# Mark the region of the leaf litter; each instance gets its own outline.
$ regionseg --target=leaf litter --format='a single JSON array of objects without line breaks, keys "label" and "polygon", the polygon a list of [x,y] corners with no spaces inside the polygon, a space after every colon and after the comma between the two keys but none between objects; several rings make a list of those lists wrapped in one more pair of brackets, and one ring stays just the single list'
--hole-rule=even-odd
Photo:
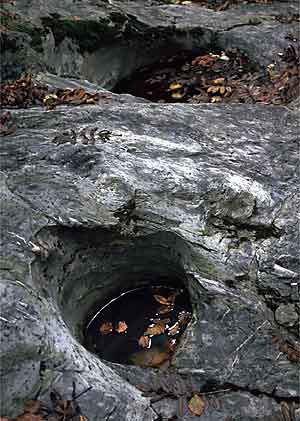
[{"label": "leaf litter", "polygon": [[164,57],[157,63],[140,69],[129,78],[123,80],[115,87],[115,92],[129,93],[136,96],[143,97],[154,102],[165,103],[183,102],[195,104],[202,103],[250,103],[282,105],[287,104],[300,95],[300,49],[299,42],[294,45],[290,44],[267,68],[260,68],[252,63],[248,56],[238,49],[234,48],[223,51],[204,52],[196,57],[187,52],[181,52],[171,57]]},{"label": "leaf litter", "polygon": [[50,395],[51,407],[38,399],[38,396],[34,399],[29,400],[24,402],[23,413],[13,419],[6,417],[0,417],[0,421],[71,421],[75,420],[82,421],[88,421],[87,417],[84,416],[78,403],[78,398],[93,388],[91,386],[77,395],[76,394],[75,382],[73,382],[73,390],[71,399],[64,399],[55,389],[51,390]]},{"label": "leaf litter", "polygon": [[59,105],[81,105],[86,104],[92,105],[97,104],[100,99],[109,99],[111,95],[104,92],[98,92],[92,93],[86,92],[83,88],[69,89],[71,88],[61,89],[51,89],[46,86],[36,82],[34,82],[31,75],[27,75],[12,82],[2,84],[0,87],[0,104],[1,108],[7,107],[14,108],[25,108],[33,106],[43,106],[49,110],[54,108]]}]

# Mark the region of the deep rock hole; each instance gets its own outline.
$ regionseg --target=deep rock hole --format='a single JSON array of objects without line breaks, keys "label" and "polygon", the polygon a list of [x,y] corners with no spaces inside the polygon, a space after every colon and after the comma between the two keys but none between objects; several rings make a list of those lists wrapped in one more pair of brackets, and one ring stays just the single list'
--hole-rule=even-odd
[{"label": "deep rock hole", "polygon": [[42,246],[43,250],[48,250],[46,255],[38,257],[32,266],[32,272],[38,288],[43,296],[55,306],[59,315],[67,325],[72,335],[91,352],[106,360],[123,364],[135,364],[144,367],[156,367],[169,363],[192,316],[192,308],[189,295],[189,283],[184,267],[189,256],[189,249],[185,242],[173,234],[164,232],[132,239],[124,237],[116,231],[105,229],[80,229],[52,227],[40,232],[34,241]]}]

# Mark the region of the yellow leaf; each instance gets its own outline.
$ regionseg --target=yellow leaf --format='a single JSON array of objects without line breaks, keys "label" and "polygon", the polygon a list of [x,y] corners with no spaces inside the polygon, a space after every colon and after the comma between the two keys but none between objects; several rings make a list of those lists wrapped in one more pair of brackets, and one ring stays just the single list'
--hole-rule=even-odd
[{"label": "yellow leaf", "polygon": [[171,94],[172,98],[176,99],[180,99],[183,98],[184,94],[179,92],[175,92]]},{"label": "yellow leaf", "polygon": [[115,327],[116,332],[121,333],[123,333],[127,331],[128,326],[125,321],[119,321],[116,328]]},{"label": "yellow leaf", "polygon": [[157,302],[163,305],[170,305],[169,299],[165,297],[160,295],[154,294],[154,297]]},{"label": "yellow leaf", "polygon": [[216,85],[220,84],[221,85],[224,83],[225,79],[226,78],[218,78],[214,80],[213,79],[213,83]]},{"label": "yellow leaf", "polygon": [[188,408],[192,415],[197,416],[201,416],[204,411],[205,407],[205,401],[198,395],[194,394],[188,403]]},{"label": "yellow leaf", "polygon": [[207,90],[208,93],[216,93],[218,92],[220,87],[218,86],[210,86]]},{"label": "yellow leaf", "polygon": [[174,82],[170,84],[169,87],[170,90],[176,90],[182,88],[182,84],[175,82]]},{"label": "yellow leaf", "polygon": [[179,324],[177,321],[175,324],[168,329],[168,333],[171,337],[172,336],[176,335],[179,331],[180,329]]},{"label": "yellow leaf", "polygon": [[221,102],[222,100],[223,99],[219,96],[214,96],[211,100],[212,104],[213,103]]},{"label": "yellow leaf", "polygon": [[57,99],[58,101],[58,99],[57,95],[53,94],[49,94],[45,96],[43,100],[43,103],[46,105],[52,102],[55,102]]},{"label": "yellow leaf", "polygon": [[221,86],[220,89],[220,94],[223,95],[224,95],[225,91],[226,93],[226,88],[223,86]]}]

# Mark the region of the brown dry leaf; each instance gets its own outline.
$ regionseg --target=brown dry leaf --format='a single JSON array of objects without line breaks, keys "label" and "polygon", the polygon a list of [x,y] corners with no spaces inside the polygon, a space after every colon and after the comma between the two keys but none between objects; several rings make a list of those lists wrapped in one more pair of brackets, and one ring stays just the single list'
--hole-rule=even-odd
[{"label": "brown dry leaf", "polygon": [[41,409],[41,401],[37,400],[28,400],[24,405],[24,412],[26,413],[37,414]]},{"label": "brown dry leaf", "polygon": [[128,327],[128,326],[125,321],[119,321],[116,328],[114,329],[119,333],[123,333],[127,331]]},{"label": "brown dry leaf", "polygon": [[111,322],[103,322],[100,326],[100,334],[105,335],[106,335],[112,332],[113,330],[113,326]]},{"label": "brown dry leaf", "polygon": [[213,83],[216,85],[222,85],[224,83],[225,79],[226,78],[218,78],[214,80],[213,79]]},{"label": "brown dry leaf", "polygon": [[188,408],[192,415],[197,416],[201,416],[204,411],[205,407],[205,402],[199,395],[195,394],[194,394],[188,403]]},{"label": "brown dry leaf", "polygon": [[213,103],[221,102],[222,100],[223,99],[219,96],[214,96],[211,100],[212,104]]},{"label": "brown dry leaf", "polygon": [[147,336],[155,335],[159,335],[165,332],[165,324],[160,322],[152,326],[149,326],[145,332],[144,331],[144,335],[149,335]]},{"label": "brown dry leaf", "polygon": [[163,296],[154,294],[154,297],[157,302],[163,305],[170,305],[170,303],[168,299],[169,298],[167,298]]},{"label": "brown dry leaf", "polygon": [[160,295],[154,294],[154,297],[156,301],[163,305],[170,306],[172,306],[174,303],[177,296],[180,292],[179,291],[175,291],[167,297],[165,297]]},{"label": "brown dry leaf", "polygon": [[166,351],[170,351],[168,352],[173,353],[175,351],[177,343],[176,339],[170,339],[166,341],[165,347]]},{"label": "brown dry leaf", "polygon": [[180,330],[180,327],[178,322],[175,323],[175,324],[168,329],[168,335],[173,336],[177,334]]},{"label": "brown dry leaf", "polygon": [[190,320],[191,318],[191,313],[190,313],[186,311],[183,311],[179,313],[178,318],[179,325],[182,326],[186,325]]},{"label": "brown dry leaf", "polygon": [[199,56],[195,58],[192,62],[192,65],[197,65],[205,67],[209,67],[213,65],[215,63],[218,56],[209,55],[209,54],[207,55]]},{"label": "brown dry leaf", "polygon": [[152,322],[156,324],[159,323],[163,323],[165,324],[170,323],[171,319],[169,318],[162,319],[158,318],[154,318],[156,319],[152,319]]},{"label": "brown dry leaf", "polygon": [[223,95],[225,94],[226,90],[227,89],[223,86],[221,86],[220,89],[220,94]]},{"label": "brown dry leaf", "polygon": [[144,348],[148,348],[149,346],[150,340],[149,336],[141,336],[138,341],[139,345]]},{"label": "brown dry leaf", "polygon": [[173,310],[173,307],[174,309],[173,305],[165,306],[167,305],[163,305],[161,306],[160,306],[158,310],[158,314],[162,314],[161,315],[169,313]]}]

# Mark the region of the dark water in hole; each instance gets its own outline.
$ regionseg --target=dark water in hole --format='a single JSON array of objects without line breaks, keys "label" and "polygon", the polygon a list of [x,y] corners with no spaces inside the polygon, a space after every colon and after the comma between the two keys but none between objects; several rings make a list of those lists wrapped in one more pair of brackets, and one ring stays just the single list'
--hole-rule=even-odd
[{"label": "dark water in hole", "polygon": [[[143,287],[126,292],[102,307],[88,323],[85,330],[85,347],[103,359],[117,363],[126,364],[130,364],[129,357],[134,353],[143,349],[138,343],[138,339],[142,336],[151,323],[151,319],[170,319],[168,325],[172,326],[178,319],[178,314],[183,311],[191,313],[191,307],[187,292],[166,287]],[[156,294],[166,297],[176,291],[181,291],[175,299],[173,310],[167,314],[158,314],[158,310],[162,308],[160,304],[155,300],[153,295]],[[100,333],[100,327],[105,322],[111,322],[114,328],[120,321],[125,321],[128,327],[125,333],[119,333],[114,330],[104,335]],[[158,335],[151,338],[151,347],[158,345],[165,335]],[[184,329],[183,327],[176,336],[176,343],[183,332]]]}]

